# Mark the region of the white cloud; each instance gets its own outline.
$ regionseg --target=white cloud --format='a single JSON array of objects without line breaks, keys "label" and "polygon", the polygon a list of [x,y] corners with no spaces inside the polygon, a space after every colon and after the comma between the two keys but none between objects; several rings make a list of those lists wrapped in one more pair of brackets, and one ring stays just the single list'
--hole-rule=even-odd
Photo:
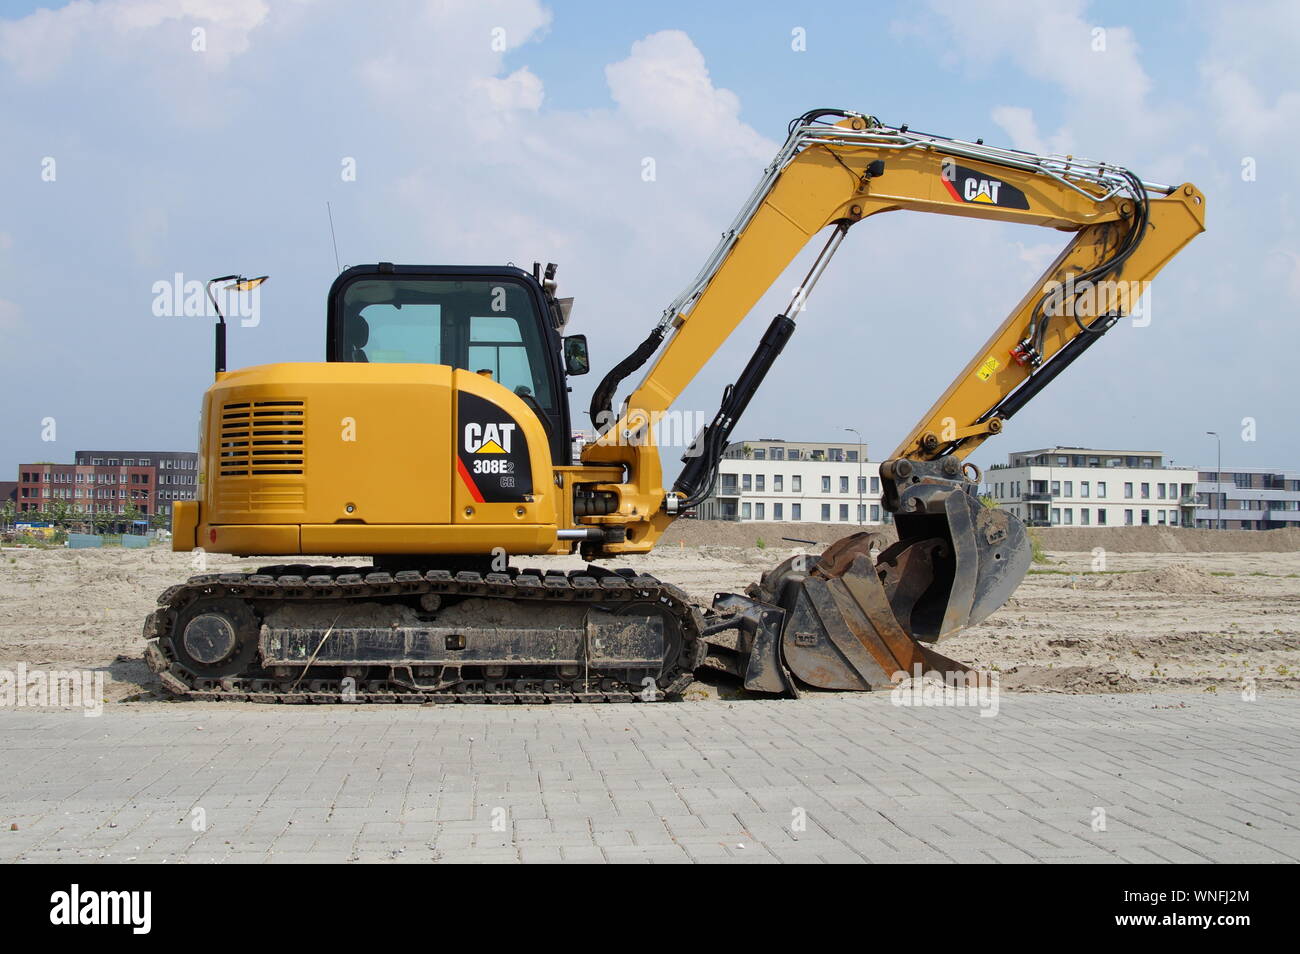
[{"label": "white cloud", "polygon": [[0,59],[8,63],[19,77],[28,82],[47,81],[66,69],[78,69],[85,58],[93,59],[107,55],[127,58],[147,47],[171,52],[192,51],[194,27],[206,31],[203,63],[210,68],[221,68],[249,47],[251,33],[265,22],[270,10],[265,0],[104,0],[94,3],[84,0],[76,0],[56,10],[39,9],[21,20],[0,21]]},{"label": "white cloud", "polygon": [[611,95],[618,105],[620,116],[635,125],[669,134],[677,141],[688,144],[694,141],[709,147],[725,145],[737,152],[768,159],[774,150],[769,141],[739,119],[740,101],[732,91],[713,86],[703,55],[683,31],[663,30],[634,43],[628,58],[607,67],[605,71]]},{"label": "white cloud", "polygon": [[489,77],[478,81],[477,88],[484,92],[490,106],[494,109],[502,111],[524,110],[534,112],[541,108],[544,94],[542,81],[526,67],[518,70],[503,78]]},{"label": "white cloud", "polygon": [[897,27],[902,35],[923,35],[947,49],[949,64],[980,75],[1004,63],[1010,63],[1030,78],[1059,90],[1061,122],[1057,130],[1043,134],[1029,109],[1015,103],[994,108],[993,119],[1014,138],[1037,144],[1040,152],[1072,152],[1077,147],[1095,159],[1096,143],[1125,142],[1157,143],[1169,134],[1182,111],[1167,104],[1156,107],[1150,101],[1154,85],[1142,64],[1143,54],[1131,28],[1107,25],[1089,18],[1084,0],[929,0],[929,12]]},{"label": "white cloud", "polygon": [[1070,152],[1073,147],[1067,133],[1060,133],[1049,143],[1040,133],[1032,110],[1024,107],[1000,106],[992,110],[991,117],[1007,134],[1014,148],[1040,154],[1065,154]]},{"label": "white cloud", "polygon": [[13,333],[19,330],[22,326],[21,310],[17,304],[8,300],[0,299],[0,332]]}]

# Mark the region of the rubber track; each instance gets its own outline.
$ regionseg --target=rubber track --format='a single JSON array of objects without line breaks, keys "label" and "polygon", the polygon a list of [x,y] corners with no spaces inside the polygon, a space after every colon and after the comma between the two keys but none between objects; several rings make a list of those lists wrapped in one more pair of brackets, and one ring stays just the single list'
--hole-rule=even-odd
[{"label": "rubber track", "polygon": [[374,703],[487,703],[516,704],[656,701],[677,696],[693,681],[693,669],[702,662],[706,647],[697,636],[703,624],[701,614],[681,589],[627,569],[612,571],[593,566],[571,572],[510,569],[499,573],[406,570],[391,573],[370,567],[292,566],[266,567],[255,573],[204,574],[164,591],[158,598],[159,607],[145,620],[146,660],[171,694],[198,701],[243,701],[263,703],[339,703],[342,691],[340,679],[282,679],[265,674],[211,678],[188,672],[168,653],[166,639],[178,611],[195,599],[231,597],[249,601],[356,602],[394,596],[407,597],[430,593],[442,596],[534,600],[605,605],[649,601],[667,606],[682,626],[683,646],[678,663],[651,700],[645,698],[640,685],[592,686],[577,680],[518,678],[471,680],[440,690],[417,689],[387,680],[360,681],[347,701]]}]

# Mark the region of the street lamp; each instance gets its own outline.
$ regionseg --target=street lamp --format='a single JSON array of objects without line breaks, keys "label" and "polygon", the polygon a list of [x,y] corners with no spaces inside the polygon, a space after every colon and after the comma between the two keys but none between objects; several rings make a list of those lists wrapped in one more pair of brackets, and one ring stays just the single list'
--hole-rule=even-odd
[{"label": "street lamp", "polygon": [[859,526],[863,524],[865,515],[863,499],[863,492],[864,488],[863,477],[863,445],[861,433],[857,429],[850,427],[845,427],[844,430],[854,433],[858,439],[858,457],[859,469],[857,491],[858,489],[858,509],[857,513]]},{"label": "street lamp", "polygon": [[214,284],[225,283],[223,290],[246,291],[256,288],[269,277],[265,275],[251,279],[240,275],[229,275],[211,279],[206,284],[206,292],[218,316],[218,321],[215,331],[215,372],[219,374],[226,370],[226,323],[217,300],[212,290]]},{"label": "street lamp", "polygon": [[1221,507],[1222,501],[1220,495],[1222,481],[1221,458],[1221,440],[1220,436],[1217,432],[1207,431],[1207,436],[1216,436],[1217,453],[1215,491],[1216,517],[1216,524],[1218,529],[1223,529],[1222,512]]}]

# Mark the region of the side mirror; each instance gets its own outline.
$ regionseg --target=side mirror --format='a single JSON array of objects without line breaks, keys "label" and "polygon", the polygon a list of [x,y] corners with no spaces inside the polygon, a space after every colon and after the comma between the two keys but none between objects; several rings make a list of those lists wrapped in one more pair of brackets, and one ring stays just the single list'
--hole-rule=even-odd
[{"label": "side mirror", "polygon": [[563,338],[563,353],[566,373],[571,376],[586,374],[590,369],[586,335],[573,335]]}]

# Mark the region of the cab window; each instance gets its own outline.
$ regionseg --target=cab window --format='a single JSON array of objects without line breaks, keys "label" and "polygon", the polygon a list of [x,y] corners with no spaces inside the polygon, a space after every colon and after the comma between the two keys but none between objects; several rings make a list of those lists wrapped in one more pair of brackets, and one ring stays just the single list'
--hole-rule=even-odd
[{"label": "cab window", "polygon": [[351,283],[343,290],[336,353],[342,361],[442,364],[471,371],[490,373],[493,379],[548,410],[554,408],[554,398],[542,321],[526,288],[513,280],[488,278],[455,280],[395,279],[363,279]]}]

